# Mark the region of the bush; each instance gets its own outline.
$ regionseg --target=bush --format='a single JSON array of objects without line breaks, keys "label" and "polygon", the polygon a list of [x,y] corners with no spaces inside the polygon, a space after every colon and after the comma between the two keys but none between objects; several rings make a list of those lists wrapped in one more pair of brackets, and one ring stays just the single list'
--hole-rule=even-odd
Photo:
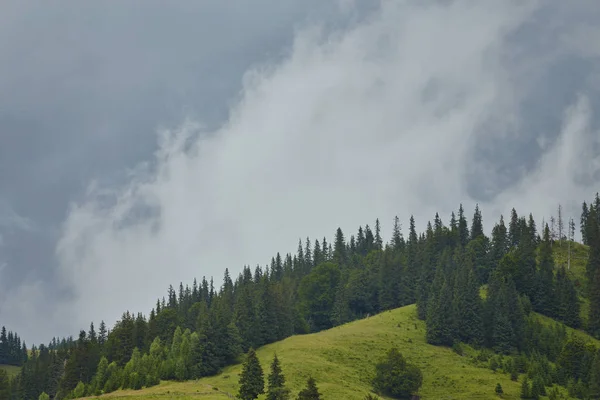
[{"label": "bush", "polygon": [[452,349],[455,353],[461,356],[465,355],[464,354],[464,349],[462,345],[459,341],[455,341],[453,344]]},{"label": "bush", "polygon": [[498,382],[495,388],[495,393],[499,395],[503,394],[503,390],[501,384],[499,383]]},{"label": "bush", "polygon": [[406,398],[417,392],[422,385],[423,377],[419,368],[414,365],[407,362],[397,348],[391,348],[382,361],[376,365],[376,373],[373,382],[373,388],[376,393],[394,398]]}]

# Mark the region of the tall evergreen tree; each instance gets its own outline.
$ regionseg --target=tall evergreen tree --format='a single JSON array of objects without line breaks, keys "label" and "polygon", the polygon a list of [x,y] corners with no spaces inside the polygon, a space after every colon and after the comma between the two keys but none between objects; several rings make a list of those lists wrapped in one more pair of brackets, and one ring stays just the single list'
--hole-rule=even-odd
[{"label": "tall evergreen tree", "polygon": [[318,390],[316,383],[313,377],[309,377],[307,381],[307,386],[299,392],[297,400],[320,400],[321,395]]},{"label": "tall evergreen tree", "polygon": [[290,390],[285,387],[285,378],[281,368],[281,366],[276,354],[275,353],[271,366],[271,371],[268,378],[267,400],[285,400],[289,399],[290,394]]},{"label": "tall evergreen tree", "polygon": [[510,246],[516,246],[519,244],[519,240],[521,235],[519,224],[519,220],[518,215],[514,207],[511,211],[511,217],[509,223],[509,229],[508,233],[509,241]]},{"label": "tall evergreen tree", "polygon": [[495,269],[500,261],[506,254],[508,252],[509,246],[507,230],[504,221],[502,214],[499,221],[492,230],[491,248],[490,257],[491,268]]},{"label": "tall evergreen tree", "polygon": [[548,225],[544,226],[543,239],[539,250],[538,261],[538,269],[537,278],[535,282],[537,287],[536,294],[532,299],[536,310],[546,315],[551,316],[555,315],[556,299],[554,284],[554,261],[550,239],[550,233]]},{"label": "tall evergreen tree", "polygon": [[589,214],[588,206],[587,205],[585,201],[584,201],[582,205],[582,211],[580,219],[580,230],[582,238],[582,243],[586,245],[588,244],[587,233],[587,225]]},{"label": "tall evergreen tree", "polygon": [[464,214],[464,210],[462,204],[460,204],[458,216],[458,232],[460,244],[464,247],[467,245],[469,238],[469,232],[466,218]]},{"label": "tall evergreen tree", "polygon": [[248,351],[246,359],[243,365],[239,381],[240,389],[239,387],[238,398],[245,400],[252,400],[258,398],[259,395],[264,393],[264,381],[263,370],[253,348]]},{"label": "tall evergreen tree", "polygon": [[484,235],[483,226],[482,216],[478,205],[477,203],[475,210],[472,222],[471,233],[471,240],[477,239],[479,237]]},{"label": "tall evergreen tree", "polygon": [[334,244],[334,252],[333,257],[334,261],[340,266],[346,264],[347,260],[346,242],[342,230],[338,226],[336,233]]}]

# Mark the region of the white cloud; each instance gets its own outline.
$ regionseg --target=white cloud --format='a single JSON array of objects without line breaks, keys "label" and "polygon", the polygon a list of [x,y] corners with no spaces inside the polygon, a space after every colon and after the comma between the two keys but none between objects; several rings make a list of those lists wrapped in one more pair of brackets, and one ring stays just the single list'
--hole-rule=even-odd
[{"label": "white cloud", "polygon": [[[479,167],[472,158],[475,140],[491,133],[481,129],[483,123],[496,120],[494,132],[502,132],[502,124],[513,124],[521,88],[509,61],[503,59],[506,36],[530,17],[533,7],[510,2],[454,2],[444,5],[414,5],[404,2],[385,2],[375,17],[349,31],[325,38],[318,29],[299,30],[290,57],[277,65],[269,65],[246,75],[241,102],[233,107],[229,121],[216,132],[204,132],[192,121],[166,134],[156,161],[156,171],[135,172],[126,187],[93,189],[85,201],[71,208],[57,250],[63,282],[76,290],[76,303],[62,309],[65,334],[87,326],[90,316],[112,323],[125,309],[147,312],[170,285],[207,274],[219,281],[226,266],[235,274],[246,264],[266,264],[275,251],[294,251],[299,237],[331,237],[339,225],[349,236],[360,224],[371,223],[379,216],[387,233],[394,215],[398,215],[406,226],[412,212],[421,228],[438,210],[444,218],[462,202],[470,210],[476,201],[467,196],[465,175],[468,170]],[[583,99],[568,113],[562,135],[535,172],[488,204],[481,204],[486,222],[513,206],[542,213],[550,212],[558,202],[590,196],[585,186],[573,182],[574,175],[586,167],[578,152],[589,142],[586,120],[591,112]],[[140,206],[151,210],[150,217],[137,217]],[[115,201],[107,205],[107,196]]]}]

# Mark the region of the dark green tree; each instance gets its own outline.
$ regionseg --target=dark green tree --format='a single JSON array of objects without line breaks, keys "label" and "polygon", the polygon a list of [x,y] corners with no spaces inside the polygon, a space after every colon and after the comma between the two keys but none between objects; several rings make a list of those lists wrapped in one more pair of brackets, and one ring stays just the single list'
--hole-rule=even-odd
[{"label": "dark green tree", "polygon": [[500,383],[497,383],[497,384],[495,388],[495,393],[498,395],[502,395],[503,393],[503,389]]},{"label": "dark green tree", "polygon": [[275,354],[271,366],[271,371],[268,377],[267,400],[285,400],[289,399],[290,394],[290,390],[285,387],[285,379],[279,360]]},{"label": "dark green tree", "polygon": [[556,294],[554,288],[554,261],[551,244],[549,226],[544,226],[543,239],[539,249],[538,262],[538,269],[537,278],[535,281],[536,287],[536,295],[532,298],[535,309],[539,312],[549,316],[554,316],[556,308]]},{"label": "dark green tree", "polygon": [[307,386],[299,392],[297,400],[320,400],[321,395],[318,390],[316,383],[313,377],[309,377],[307,381]]},{"label": "dark green tree", "polygon": [[458,234],[460,243],[463,248],[466,246],[469,240],[469,232],[466,218],[464,214],[464,210],[462,204],[460,204],[458,215]]},{"label": "dark green tree", "polygon": [[259,395],[264,393],[264,381],[263,370],[253,348],[248,351],[246,359],[243,365],[239,381],[240,388],[238,394],[238,398],[245,400],[252,400],[258,398]]},{"label": "dark green tree", "polygon": [[416,393],[422,384],[423,377],[419,368],[412,364],[407,362],[397,348],[391,348],[383,359],[376,365],[375,372],[375,376],[373,380],[373,388],[376,393],[394,398],[400,399],[407,398]]},{"label": "dark green tree", "polygon": [[484,235],[483,226],[482,216],[478,205],[477,203],[475,210],[472,222],[471,233],[471,240],[477,239],[479,237]]},{"label": "dark green tree", "polygon": [[521,387],[520,396],[521,399],[530,399],[531,394],[530,387],[527,377],[525,376],[523,379]]}]

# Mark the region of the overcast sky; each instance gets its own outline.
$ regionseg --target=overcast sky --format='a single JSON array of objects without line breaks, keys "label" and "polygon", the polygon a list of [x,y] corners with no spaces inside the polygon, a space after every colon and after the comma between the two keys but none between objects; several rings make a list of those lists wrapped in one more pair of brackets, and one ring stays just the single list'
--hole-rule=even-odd
[{"label": "overcast sky", "polygon": [[48,342],[53,335],[77,335],[78,330],[103,319],[112,324],[125,310],[148,312],[169,286],[207,276],[220,281],[226,266],[235,276],[244,265],[267,264],[274,253],[296,251],[298,238],[332,236],[338,225],[348,234],[380,217],[387,237],[395,214],[405,225],[413,213],[420,229],[438,211],[445,221],[461,202],[470,211],[479,202],[488,231],[496,218],[511,209],[534,214],[538,222],[554,213],[559,203],[578,221],[580,204],[600,189],[600,9],[596,1],[436,1],[426,3],[402,1],[363,2],[348,0],[161,1],[77,2],[3,1],[0,7],[0,324],[18,332],[28,342]]}]

